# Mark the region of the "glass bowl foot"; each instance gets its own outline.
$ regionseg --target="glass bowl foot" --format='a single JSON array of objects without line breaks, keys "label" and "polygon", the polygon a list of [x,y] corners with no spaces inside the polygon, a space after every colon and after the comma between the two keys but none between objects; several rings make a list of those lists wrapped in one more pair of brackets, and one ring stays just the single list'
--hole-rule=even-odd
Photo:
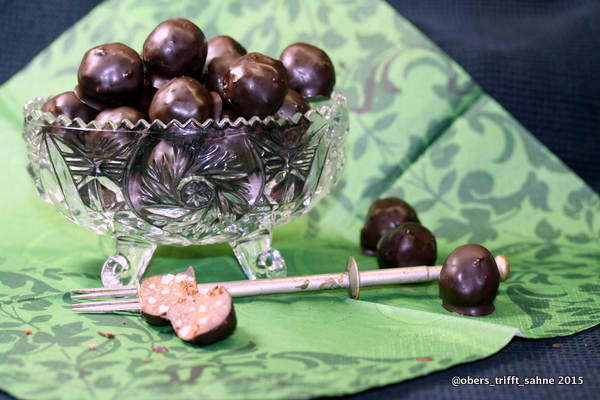
[{"label": "glass bowl foot", "polygon": [[279,251],[271,247],[271,232],[267,230],[262,230],[250,237],[246,237],[230,244],[242,268],[248,279],[252,280],[268,278],[278,278],[287,276],[287,267],[284,259]]},{"label": "glass bowl foot", "polygon": [[157,246],[151,243],[134,239],[122,237],[118,237],[115,244],[116,252],[108,257],[102,268],[101,275],[102,284],[106,287],[111,287],[127,285],[132,285],[140,281]]}]

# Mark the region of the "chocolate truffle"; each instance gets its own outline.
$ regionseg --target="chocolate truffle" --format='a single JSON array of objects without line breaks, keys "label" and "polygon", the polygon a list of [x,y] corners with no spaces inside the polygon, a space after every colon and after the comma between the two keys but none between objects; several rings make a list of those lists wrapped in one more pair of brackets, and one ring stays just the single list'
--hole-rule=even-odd
[{"label": "chocolate truffle", "polygon": [[273,117],[277,118],[286,117],[291,119],[296,113],[303,114],[311,109],[311,107],[304,97],[294,90],[288,88],[288,91],[281,106],[276,112]]},{"label": "chocolate truffle", "polygon": [[333,63],[327,54],[319,48],[309,44],[303,43],[295,43],[285,48],[281,54],[280,59],[288,70],[290,75],[289,86],[291,89],[295,90],[305,97],[330,97],[332,91],[335,84],[335,73]]},{"label": "chocolate truffle", "polygon": [[178,78],[174,78],[157,91],[150,106],[149,113],[150,120],[153,121],[157,119],[166,124],[173,120],[177,120],[182,123],[184,123],[193,118],[202,123],[213,116],[213,99],[210,93],[195,79],[188,77],[182,77]]},{"label": "chocolate truffle", "polygon": [[439,290],[443,308],[453,313],[472,316],[484,316],[493,312],[495,308],[493,302],[497,294],[500,280],[500,274],[495,259],[485,247],[475,244],[468,244],[456,248],[448,257],[442,267],[439,278]]},{"label": "chocolate truffle", "polygon": [[139,99],[134,106],[136,108],[145,114],[148,115],[149,108],[153,98],[156,93],[158,89],[145,82]]},{"label": "chocolate truffle", "polygon": [[214,58],[206,65],[205,86],[209,91],[213,91],[219,94],[219,96],[223,97],[223,79],[229,67],[241,56],[233,53],[225,53]]},{"label": "chocolate truffle", "polygon": [[208,49],[206,37],[200,28],[192,22],[183,18],[173,18],[160,23],[150,34],[144,42],[141,57],[147,69],[147,78],[150,84],[159,89],[170,80],[176,77],[186,76],[201,80]]},{"label": "chocolate truffle", "polygon": [[130,106],[123,106],[119,107],[106,109],[102,111],[96,116],[95,120],[101,125],[105,125],[109,120],[118,125],[125,120],[128,120],[134,124],[143,119],[147,119],[147,115],[135,108]]},{"label": "chocolate truffle", "polygon": [[208,65],[213,58],[228,54],[236,55],[239,57],[247,54],[246,49],[239,43],[234,39],[229,36],[224,35],[220,35],[215,37],[208,41],[208,48],[206,60],[206,65]]},{"label": "chocolate truffle", "polygon": [[94,47],[86,52],[79,67],[77,75],[78,83],[74,91],[81,101],[99,110],[111,107],[134,104],[140,97],[144,81],[143,64],[137,52],[131,48],[121,43],[111,43]]},{"label": "chocolate truffle", "polygon": [[234,112],[245,118],[256,116],[263,118],[274,114],[280,107],[288,90],[288,71],[281,62],[259,53],[249,53],[236,60],[228,69],[223,80],[223,97],[229,104]]},{"label": "chocolate truffle", "polygon": [[406,222],[398,227],[388,230],[382,237],[378,243],[377,248],[377,260],[380,268],[392,268],[416,266],[421,266],[425,265],[429,266],[434,265],[437,257],[437,249],[435,236],[425,227],[415,222]]},{"label": "chocolate truffle", "polygon": [[167,314],[172,306],[186,298],[194,295],[198,293],[194,270],[190,267],[185,272],[174,275],[172,274],[156,275],[142,280],[138,294],[140,299],[141,311],[143,318],[150,324],[161,326],[170,324]]},{"label": "chocolate truffle", "polygon": [[68,91],[52,97],[45,102],[42,107],[42,111],[49,112],[55,116],[65,115],[71,119],[80,118],[86,123],[90,122],[98,114],[97,110],[85,104],[71,91]]},{"label": "chocolate truffle", "polygon": [[372,255],[376,255],[377,244],[383,235],[389,230],[399,226],[405,222],[413,222],[420,223],[416,212],[409,204],[398,198],[386,198],[376,200],[371,204],[366,219],[365,224],[361,230],[360,237],[361,250],[363,254]]},{"label": "chocolate truffle", "polygon": [[226,338],[234,331],[237,325],[237,320],[231,296],[224,287],[220,286],[206,292],[187,297],[171,307],[167,313],[167,317],[171,322],[174,331],[180,339],[196,344],[203,345],[208,345]]}]

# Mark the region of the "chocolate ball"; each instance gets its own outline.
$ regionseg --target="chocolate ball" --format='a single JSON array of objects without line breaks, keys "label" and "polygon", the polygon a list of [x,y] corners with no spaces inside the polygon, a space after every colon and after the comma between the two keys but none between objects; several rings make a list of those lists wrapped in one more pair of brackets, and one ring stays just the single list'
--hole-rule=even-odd
[{"label": "chocolate ball", "polygon": [[128,120],[134,124],[143,119],[147,119],[147,115],[141,111],[133,107],[129,106],[121,106],[121,107],[105,109],[98,114],[95,119],[100,125],[105,125],[109,120],[118,125],[125,120]]},{"label": "chocolate ball", "polygon": [[141,111],[147,115],[148,113],[151,102],[158,89],[154,87],[147,83],[145,83],[142,89],[141,95],[139,99],[135,104],[134,107]]},{"label": "chocolate ball", "polygon": [[435,236],[426,228],[420,224],[412,222],[406,222],[398,227],[388,230],[382,237],[378,243],[377,248],[377,260],[380,268],[395,268],[427,265],[428,266],[434,265],[437,257],[437,249]]},{"label": "chocolate ball", "polygon": [[223,80],[228,69],[235,61],[241,57],[240,55],[230,53],[226,53],[214,58],[206,65],[205,86],[209,91],[213,91],[219,94],[219,96],[223,97]]},{"label": "chocolate ball", "polygon": [[491,253],[483,246],[475,244],[469,244],[458,247],[448,256],[441,269],[439,280],[439,290],[443,308],[453,313],[472,316],[484,316],[493,312],[495,308],[493,302],[497,294],[500,280],[500,274],[495,260]]},{"label": "chocolate ball", "polygon": [[361,230],[360,235],[361,253],[369,255],[376,255],[377,244],[383,235],[389,230],[399,226],[406,222],[413,222],[420,223],[415,210],[409,204],[398,198],[385,198],[376,200],[370,206],[366,219],[365,224]]},{"label": "chocolate ball", "polygon": [[149,111],[149,117],[152,122],[157,119],[166,124],[173,120],[177,120],[182,123],[184,123],[193,118],[201,123],[212,117],[213,107],[213,99],[210,93],[195,79],[188,77],[181,77],[172,79],[160,89],[158,90],[153,99]]},{"label": "chocolate ball", "polygon": [[85,104],[71,91],[69,91],[50,98],[42,105],[42,111],[49,112],[55,116],[65,115],[71,119],[80,118],[86,123],[90,122],[98,114],[97,110]]},{"label": "chocolate ball", "polygon": [[327,54],[319,48],[309,44],[303,43],[295,43],[285,48],[281,54],[280,59],[289,71],[290,78],[289,83],[290,88],[297,91],[305,97],[330,97],[332,91],[335,84],[335,73],[333,63]]},{"label": "chocolate ball", "polygon": [[229,36],[224,35],[220,35],[215,37],[208,41],[208,47],[206,61],[206,66],[213,59],[222,55],[227,54],[237,55],[238,57],[247,54],[246,49],[239,43],[234,39]]},{"label": "chocolate ball", "polygon": [[288,71],[281,62],[259,53],[249,53],[236,60],[228,69],[223,80],[223,97],[230,105],[234,112],[243,117],[248,118],[255,116],[263,118],[274,114],[280,107],[288,90]]},{"label": "chocolate ball", "polygon": [[170,80],[176,77],[186,76],[201,80],[208,49],[206,37],[200,28],[192,22],[183,18],[173,18],[160,23],[150,34],[144,42],[141,57],[147,69],[147,78],[150,84],[159,89]]},{"label": "chocolate ball", "polygon": [[77,76],[78,82],[75,93],[81,101],[99,110],[111,107],[134,104],[140,97],[144,81],[143,64],[137,52],[131,48],[121,43],[111,43],[94,47],[86,52],[79,67]]},{"label": "chocolate ball", "polygon": [[304,97],[294,90],[288,88],[288,91],[281,106],[276,112],[273,117],[277,118],[286,117],[291,119],[296,113],[303,114],[311,109],[311,107]]}]

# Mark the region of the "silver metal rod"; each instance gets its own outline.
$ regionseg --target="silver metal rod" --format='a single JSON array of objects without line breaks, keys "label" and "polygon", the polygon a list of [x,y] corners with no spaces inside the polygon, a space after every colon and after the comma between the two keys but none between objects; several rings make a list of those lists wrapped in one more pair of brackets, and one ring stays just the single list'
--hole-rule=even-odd
[{"label": "silver metal rod", "polygon": [[[262,295],[306,292],[339,289],[347,289],[349,296],[354,299],[359,299],[360,287],[378,286],[424,282],[438,280],[442,266],[423,266],[370,270],[359,272],[356,262],[353,257],[349,257],[345,272],[291,277],[198,284],[199,292],[205,292],[217,286],[222,286],[229,292],[232,297],[246,297]],[[86,294],[72,296],[73,299],[89,299],[113,297],[133,297],[132,299],[104,301],[76,304],[72,306],[74,311],[105,311],[136,310],[141,307],[137,296],[138,286],[132,286],[124,289],[120,288],[77,289],[72,292]],[[510,266],[506,257],[500,255],[495,258],[498,267],[501,281],[507,280],[510,272]]]}]

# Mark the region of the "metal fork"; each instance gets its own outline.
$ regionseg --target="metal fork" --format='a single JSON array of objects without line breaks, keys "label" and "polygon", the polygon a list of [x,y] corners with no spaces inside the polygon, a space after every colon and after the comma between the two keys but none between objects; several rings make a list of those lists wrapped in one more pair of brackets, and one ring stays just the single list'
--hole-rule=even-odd
[{"label": "metal fork", "polygon": [[[217,283],[197,284],[199,292],[204,292],[218,286],[223,286],[229,292],[232,297],[244,297],[273,294],[295,293],[336,289],[346,289],[350,298],[358,299],[361,287],[414,283],[438,280],[442,266],[423,266],[370,270],[359,272],[355,259],[351,256],[348,260],[345,272],[280,278],[236,281]],[[140,284],[128,286],[84,289],[74,289],[71,299],[91,299],[125,297],[126,299],[118,300],[98,301],[73,304],[71,310],[81,312],[100,312],[131,311],[140,309],[140,302],[137,296]],[[500,274],[501,281],[507,280],[510,272],[510,266],[506,257],[498,254],[495,258]]]}]

